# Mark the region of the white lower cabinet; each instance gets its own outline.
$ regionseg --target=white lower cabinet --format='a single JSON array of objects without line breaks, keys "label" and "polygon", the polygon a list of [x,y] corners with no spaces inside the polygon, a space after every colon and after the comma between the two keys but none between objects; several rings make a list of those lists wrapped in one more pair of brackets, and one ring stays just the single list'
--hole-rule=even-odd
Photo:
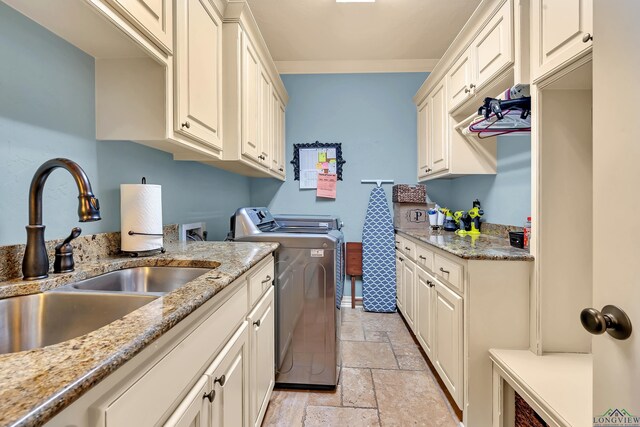
[{"label": "white lower cabinet", "polygon": [[200,379],[164,425],[168,427],[199,427],[208,426],[210,423],[211,406],[207,396],[209,392],[209,377],[204,374]]},{"label": "white lower cabinet", "polygon": [[404,302],[403,297],[404,299],[403,284],[403,264],[405,259],[399,251],[396,251],[396,293],[397,305],[400,311],[404,313]]},{"label": "white lower cabinet", "polygon": [[435,284],[434,278],[427,273],[421,268],[416,268],[416,306],[417,310],[416,321],[416,336],[426,353],[428,357],[432,358],[433,340],[433,323],[432,319],[433,315],[433,297]]},{"label": "white lower cabinet", "polygon": [[435,286],[431,289],[435,290],[432,321],[434,326],[432,361],[442,380],[458,405],[462,406],[463,396],[462,392],[463,362],[462,350],[463,326],[463,301],[461,297],[437,281],[435,281]]},{"label": "white lower cabinet", "polygon": [[268,291],[247,318],[250,324],[250,347],[251,355],[250,378],[250,416],[251,424],[260,427],[275,383],[275,347],[274,324],[274,289],[271,285]]},{"label": "white lower cabinet", "polygon": [[220,426],[231,427],[248,425],[249,413],[249,392],[248,388],[249,366],[249,340],[247,322],[244,322],[224,349],[205,373],[209,378],[210,389],[208,393],[214,393],[202,398],[212,402],[210,426]]},{"label": "white lower cabinet", "polygon": [[411,329],[415,331],[415,272],[416,268],[414,263],[410,259],[405,259],[403,266],[403,285],[404,299],[403,303],[405,318]]}]

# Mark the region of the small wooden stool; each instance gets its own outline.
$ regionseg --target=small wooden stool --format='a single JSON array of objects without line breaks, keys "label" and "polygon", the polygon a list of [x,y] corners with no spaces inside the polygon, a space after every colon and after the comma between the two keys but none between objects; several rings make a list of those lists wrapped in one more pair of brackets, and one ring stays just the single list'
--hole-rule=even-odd
[{"label": "small wooden stool", "polygon": [[356,276],[362,276],[362,242],[346,242],[346,264],[345,266],[346,274],[351,276],[351,304],[352,308],[355,308],[356,296],[355,297]]}]

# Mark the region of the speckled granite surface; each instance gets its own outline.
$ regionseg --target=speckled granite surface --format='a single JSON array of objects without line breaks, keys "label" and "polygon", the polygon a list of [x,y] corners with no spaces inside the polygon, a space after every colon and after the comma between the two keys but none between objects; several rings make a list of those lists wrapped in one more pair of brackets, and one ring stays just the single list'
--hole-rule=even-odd
[{"label": "speckled granite surface", "polygon": [[510,246],[508,239],[499,236],[487,234],[481,234],[477,236],[459,236],[452,232],[446,232],[434,233],[428,229],[419,231],[413,230],[406,231],[399,229],[395,230],[402,235],[408,236],[436,247],[461,258],[473,260],[500,260],[523,261],[533,261],[534,257],[526,250],[517,248]]},{"label": "speckled granite surface", "polygon": [[156,256],[144,258],[112,256],[90,261],[77,261],[77,270],[71,274],[56,275],[42,281],[24,282],[19,279],[7,282],[0,282],[0,292],[3,297],[31,293],[53,288],[88,277],[123,268],[141,266],[177,266],[210,267],[214,269],[176,290],[134,311],[123,318],[86,335],[58,344],[30,351],[0,355],[0,425],[34,426],[43,424],[179,322],[276,249],[277,243],[192,242],[166,244],[167,253]]}]

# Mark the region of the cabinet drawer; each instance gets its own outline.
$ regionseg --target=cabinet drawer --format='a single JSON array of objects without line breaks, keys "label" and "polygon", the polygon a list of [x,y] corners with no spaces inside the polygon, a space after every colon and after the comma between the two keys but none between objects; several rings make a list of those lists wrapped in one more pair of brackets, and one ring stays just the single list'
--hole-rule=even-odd
[{"label": "cabinet drawer", "polygon": [[257,271],[256,273],[249,277],[249,288],[250,306],[253,307],[258,300],[269,286],[272,284],[274,276],[274,262],[272,257],[269,262]]},{"label": "cabinet drawer", "polygon": [[403,239],[402,250],[403,253],[409,258],[413,260],[417,260],[416,249],[416,244],[412,241],[408,239]]},{"label": "cabinet drawer", "polygon": [[247,313],[247,288],[245,284],[230,299],[225,302],[208,318],[135,383],[107,407],[105,411],[106,426],[143,425],[155,425],[187,388],[195,376],[202,372],[205,365],[242,321]]},{"label": "cabinet drawer", "polygon": [[416,261],[418,265],[422,267],[431,272],[433,272],[434,268],[434,252],[420,245],[416,245]]},{"label": "cabinet drawer", "polygon": [[434,256],[434,273],[436,274],[437,278],[450,285],[457,290],[461,292],[463,291],[463,266],[455,262],[436,254]]}]

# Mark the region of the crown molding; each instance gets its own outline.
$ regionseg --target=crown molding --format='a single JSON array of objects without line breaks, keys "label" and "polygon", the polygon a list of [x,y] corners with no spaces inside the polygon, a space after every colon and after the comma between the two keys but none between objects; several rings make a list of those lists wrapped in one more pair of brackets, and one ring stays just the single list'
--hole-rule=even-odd
[{"label": "crown molding", "polygon": [[409,60],[346,60],[324,61],[275,61],[276,66],[280,74],[330,74],[353,73],[392,73],[415,72],[429,72],[433,70],[440,59],[411,59]]}]

